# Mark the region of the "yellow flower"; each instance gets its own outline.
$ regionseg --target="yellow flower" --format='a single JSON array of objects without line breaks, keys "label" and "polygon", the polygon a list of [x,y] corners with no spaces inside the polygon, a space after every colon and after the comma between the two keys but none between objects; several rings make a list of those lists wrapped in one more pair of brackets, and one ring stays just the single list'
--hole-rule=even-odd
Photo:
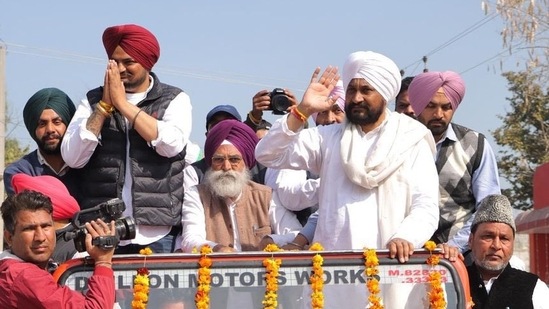
[{"label": "yellow flower", "polygon": [[320,243],[316,242],[312,244],[309,248],[310,251],[323,251],[324,249]]},{"label": "yellow flower", "polygon": [[268,244],[264,250],[266,252],[278,252],[283,250],[281,249],[275,244]]},{"label": "yellow flower", "polygon": [[139,254],[144,255],[152,255],[153,251],[148,247],[145,248],[140,250],[139,253]]},{"label": "yellow flower", "polygon": [[150,282],[149,275],[149,271],[146,267],[146,256],[153,254],[152,250],[148,247],[145,248],[140,250],[138,254],[144,255],[144,264],[142,268],[139,268],[133,282],[134,283],[133,290],[133,299],[131,304],[133,309],[146,309],[149,297],[149,288]]},{"label": "yellow flower", "polygon": [[444,297],[444,291],[442,288],[442,275],[437,271],[433,268],[439,263],[440,259],[439,255],[433,255],[432,251],[436,248],[436,243],[429,241],[425,244],[425,248],[431,252],[429,258],[427,258],[426,263],[432,267],[429,273],[428,280],[430,284],[430,289],[428,293],[429,301],[431,309],[445,309],[447,304]]},{"label": "yellow flower", "polygon": [[195,294],[195,302],[196,308],[201,309],[208,309],[210,301],[209,295],[211,288],[211,272],[210,268],[213,263],[211,259],[207,255],[213,252],[212,248],[208,245],[203,245],[200,250],[201,257],[199,258],[198,265],[200,266],[198,270],[198,283],[197,290]]},{"label": "yellow flower", "polygon": [[[313,256],[312,261],[313,266],[312,269],[312,273],[310,278],[311,290],[311,303],[313,309],[320,309],[324,307],[323,285],[324,283],[323,278],[324,272],[322,267],[323,263],[323,257],[318,253]],[[308,250],[315,251],[324,251],[323,247],[318,243],[314,243]]]},{"label": "yellow flower", "polygon": [[371,308],[382,309],[385,307],[381,303],[381,298],[378,294],[380,293],[379,280],[375,277],[378,273],[379,260],[375,249],[364,248],[363,255],[365,259],[364,266],[365,264],[365,274],[367,278],[366,283],[367,288],[370,294],[368,298],[369,304],[368,308],[373,309]]}]

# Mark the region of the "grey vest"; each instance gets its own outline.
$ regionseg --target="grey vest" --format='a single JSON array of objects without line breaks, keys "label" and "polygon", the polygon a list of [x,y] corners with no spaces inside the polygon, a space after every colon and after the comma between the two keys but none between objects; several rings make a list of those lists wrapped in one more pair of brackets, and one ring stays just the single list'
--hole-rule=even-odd
[{"label": "grey vest", "polygon": [[485,137],[481,134],[465,127],[452,123],[451,124],[458,140],[454,141],[447,138],[443,141],[436,162],[437,169],[439,176],[439,188],[440,198],[439,202],[440,212],[439,226],[432,238],[435,242],[440,243],[447,242],[449,238],[456,234],[458,230],[462,228],[464,224],[473,214],[475,210],[476,200],[472,188],[472,180],[473,172],[479,167],[482,157],[484,147]]}]

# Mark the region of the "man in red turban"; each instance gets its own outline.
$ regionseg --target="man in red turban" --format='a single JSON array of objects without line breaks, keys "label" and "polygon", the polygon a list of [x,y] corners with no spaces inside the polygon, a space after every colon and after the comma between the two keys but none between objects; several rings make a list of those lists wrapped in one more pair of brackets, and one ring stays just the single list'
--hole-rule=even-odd
[{"label": "man in red turban", "polygon": [[137,221],[136,239],[121,242],[116,253],[136,253],[148,245],[155,253],[168,253],[174,250],[175,236],[180,232],[181,210],[183,199],[183,169],[185,165],[185,151],[192,127],[192,109],[189,96],[177,87],[162,83],[151,70],[159,58],[160,52],[158,41],[150,31],[139,25],[129,24],[108,27],[101,36],[109,59],[102,86],[89,91],[78,107],[61,147],[62,154],[69,166],[80,169],[82,193],[81,205],[83,209],[92,207],[113,198],[121,198],[126,205],[125,216],[132,216]]},{"label": "man in red turban", "polygon": [[148,30],[140,26],[132,24],[128,24],[126,25],[112,26],[105,30],[102,38],[105,49],[109,58],[112,56],[118,46],[139,63],[146,69],[150,71],[159,58],[160,54],[160,49],[159,44],[155,36]]}]

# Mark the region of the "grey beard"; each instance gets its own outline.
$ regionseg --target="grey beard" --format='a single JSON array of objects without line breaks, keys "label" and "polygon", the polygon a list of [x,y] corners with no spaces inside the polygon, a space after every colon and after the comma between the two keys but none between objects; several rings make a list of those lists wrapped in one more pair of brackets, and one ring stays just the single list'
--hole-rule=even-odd
[{"label": "grey beard", "polygon": [[230,171],[214,171],[209,169],[204,176],[204,183],[210,190],[213,194],[219,197],[226,198],[236,198],[242,191],[242,190],[251,178],[249,171],[247,169],[242,172]]},{"label": "grey beard", "polygon": [[504,270],[507,267],[508,263],[504,263],[495,266],[490,264],[483,260],[481,261],[479,261],[475,259],[475,263],[479,268],[492,272],[500,272]]}]

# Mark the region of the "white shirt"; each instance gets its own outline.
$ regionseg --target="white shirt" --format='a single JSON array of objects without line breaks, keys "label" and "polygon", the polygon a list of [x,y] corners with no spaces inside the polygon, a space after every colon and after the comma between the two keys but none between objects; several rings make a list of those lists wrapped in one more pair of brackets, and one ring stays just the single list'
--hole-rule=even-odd
[{"label": "white shirt", "polygon": [[[378,219],[378,210],[389,205],[378,205],[378,188],[368,190],[350,181],[343,169],[340,151],[340,144],[344,125],[338,124],[327,126],[312,128],[296,133],[288,129],[286,115],[275,122],[269,133],[259,143],[256,148],[256,159],[261,163],[272,168],[282,169],[286,168],[306,170],[319,175],[322,180],[318,191],[319,199],[319,216],[314,241],[321,243],[326,250],[374,248],[378,249],[385,248],[388,241],[394,238],[402,238],[411,242],[417,247],[421,247],[432,235],[438,226],[438,180],[432,151],[427,143],[419,143],[414,150],[415,156],[409,158],[411,169],[408,179],[401,180],[411,182],[412,186],[410,211],[406,214],[402,209],[405,205],[396,205],[390,209],[396,217],[404,219],[395,224]],[[365,154],[374,150],[380,131],[375,130],[363,136],[362,146]],[[393,233],[390,239],[381,239],[379,233],[383,225]]]},{"label": "white shirt", "polygon": [[[158,135],[156,140],[151,141],[149,146],[154,148],[159,155],[166,157],[172,157],[180,153],[189,140],[192,127],[192,108],[189,96],[182,91],[171,101],[162,118],[157,121]],[[98,137],[86,128],[88,118],[93,112],[87,99],[83,99],[79,105],[65,133],[61,147],[61,152],[66,164],[73,168],[82,168],[88,163],[100,141]],[[160,226],[136,225],[136,239],[121,241],[121,246],[130,243],[145,245],[155,242],[169,233],[171,226]],[[131,171],[127,168],[123,187],[122,198],[126,206],[123,216],[133,216],[133,211],[131,193],[132,180]],[[135,105],[142,101],[153,87],[154,79],[150,76],[151,84],[147,91],[142,93],[126,93],[126,98],[130,103]],[[129,163],[129,140],[126,155],[126,166],[131,167]]]},{"label": "white shirt", "polygon": [[[182,212],[182,228],[183,226],[181,248],[183,252],[192,252],[194,248],[198,249],[207,244],[212,247],[218,244],[206,238],[206,220],[203,206],[196,185],[185,192],[185,195]],[[269,214],[271,226],[275,235],[270,235],[276,244],[281,246],[293,240],[301,227],[294,214],[283,207],[277,205],[274,193],[269,209]],[[233,226],[237,226],[234,211],[235,203],[228,199],[225,201],[229,211]],[[234,247],[237,251],[241,251],[238,232],[239,228],[233,228],[234,234],[233,235],[235,242]]]}]

